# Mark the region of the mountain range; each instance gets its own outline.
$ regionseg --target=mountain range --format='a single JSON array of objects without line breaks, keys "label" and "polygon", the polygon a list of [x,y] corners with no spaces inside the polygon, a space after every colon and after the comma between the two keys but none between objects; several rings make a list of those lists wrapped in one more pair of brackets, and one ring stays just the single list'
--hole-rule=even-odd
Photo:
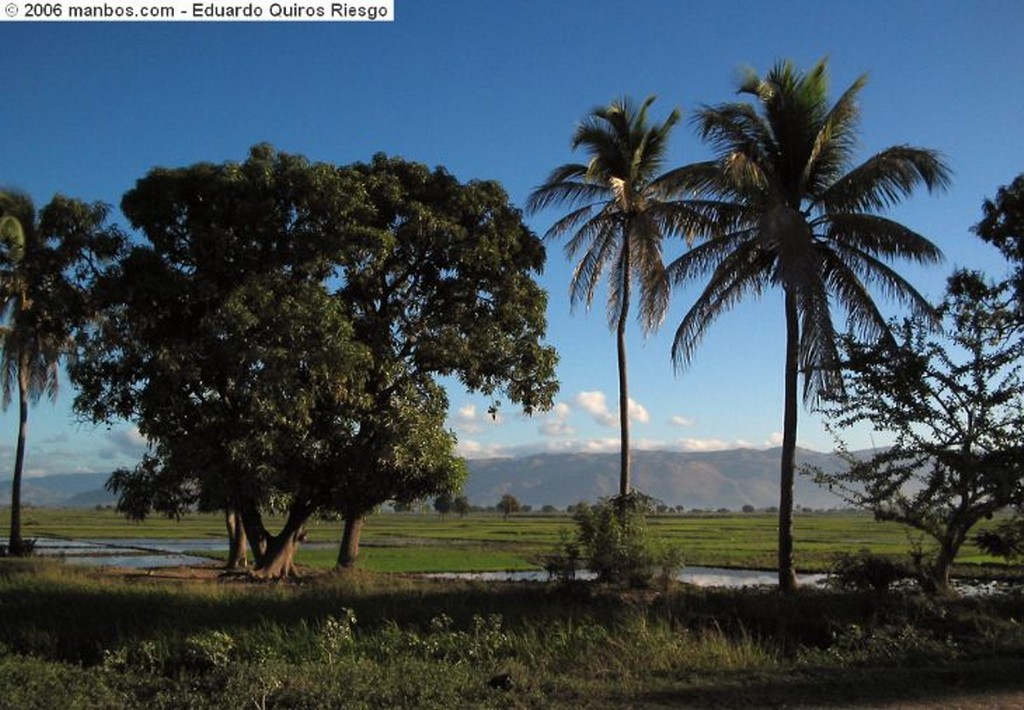
[{"label": "mountain range", "polygon": [[[739,509],[746,505],[762,508],[777,505],[780,449],[738,449],[708,452],[653,451],[639,450],[632,453],[634,487],[668,505],[702,509]],[[472,459],[468,461],[470,474],[464,490],[473,505],[494,506],[504,493],[513,494],[521,503],[534,506],[551,505],[561,508],[582,501],[594,501],[601,497],[615,494],[618,490],[619,458],[617,453],[545,453],[512,458]],[[103,488],[109,473],[51,475],[24,479],[22,497],[25,504],[44,506],[89,507],[114,503],[115,497]],[[812,508],[829,508],[841,506],[841,500],[806,477],[797,475],[794,499],[797,505]],[[798,465],[816,466],[828,471],[840,470],[844,464],[836,455],[800,449],[797,454]],[[10,481],[0,486],[0,506],[10,499]]]}]

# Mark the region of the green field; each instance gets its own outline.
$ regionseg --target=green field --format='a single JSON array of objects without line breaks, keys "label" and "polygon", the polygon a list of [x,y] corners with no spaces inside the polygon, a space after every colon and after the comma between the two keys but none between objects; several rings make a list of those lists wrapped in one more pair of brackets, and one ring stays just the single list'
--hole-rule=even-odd
[{"label": "green field", "polygon": [[[555,550],[563,536],[571,534],[573,523],[569,515],[524,514],[505,520],[498,514],[476,514],[461,518],[453,515],[443,520],[436,514],[381,514],[368,518],[363,531],[360,566],[368,570],[392,572],[493,571],[537,568],[539,558]],[[681,550],[686,564],[691,565],[770,569],[775,567],[776,516],[766,513],[651,516],[648,526],[654,539]],[[808,572],[828,570],[838,554],[864,549],[890,556],[906,556],[919,534],[897,524],[876,522],[870,515],[850,512],[842,513],[798,513],[795,524],[797,569]],[[226,535],[219,515],[191,515],[175,521],[156,517],[143,523],[129,522],[112,510],[27,508],[23,516],[24,537],[107,538],[218,539]],[[300,549],[298,564],[327,569],[335,564],[336,549]],[[340,523],[314,520],[309,527],[309,541],[332,544],[340,540]],[[1002,560],[985,556],[969,543],[960,555],[961,573],[979,564],[1002,565]],[[6,530],[10,513],[0,509],[0,530]]]}]

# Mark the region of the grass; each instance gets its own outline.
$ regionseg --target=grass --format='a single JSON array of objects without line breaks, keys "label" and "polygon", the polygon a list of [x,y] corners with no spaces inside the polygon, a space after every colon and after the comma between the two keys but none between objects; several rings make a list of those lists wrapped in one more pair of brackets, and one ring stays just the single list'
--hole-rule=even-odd
[{"label": "grass", "polygon": [[[518,515],[506,521],[498,514],[476,514],[461,518],[453,515],[442,521],[436,514],[381,514],[370,517],[364,527],[360,564],[369,570],[396,572],[499,571],[537,568],[537,557],[553,551],[574,523],[569,515]],[[648,522],[652,538],[680,548],[687,565],[769,569],[776,567],[776,516],[768,513],[653,515]],[[796,561],[799,571],[827,571],[839,554],[868,549],[874,553],[905,558],[913,542],[921,536],[898,523],[878,523],[869,515],[854,512],[834,513],[797,513],[795,523]],[[176,521],[155,517],[143,523],[129,522],[112,510],[27,508],[24,514],[23,531],[24,537],[220,539],[226,535],[220,515],[190,515]],[[1002,559],[988,557],[968,542],[960,554],[958,573],[973,574],[979,565],[1006,569]],[[315,519],[309,526],[309,541],[333,544],[341,539],[340,523]],[[318,568],[333,567],[337,550],[307,549],[300,551],[299,563]],[[0,509],[0,530],[6,529],[10,515],[6,509]],[[271,520],[272,528],[281,521]],[[930,542],[923,540],[926,551]]]},{"label": "grass", "polygon": [[792,599],[763,591],[710,591],[677,586],[629,593],[587,585],[526,585],[428,581],[365,572],[314,576],[301,585],[259,584],[231,581],[161,583],[148,576],[119,577],[38,560],[0,560],[0,707],[50,708],[55,697],[67,708],[193,707],[323,708],[548,707],[778,707],[929,702],[950,703],[950,698],[1024,691],[1019,666],[1024,653],[1024,598],[933,600],[915,596],[877,596],[804,591]]}]

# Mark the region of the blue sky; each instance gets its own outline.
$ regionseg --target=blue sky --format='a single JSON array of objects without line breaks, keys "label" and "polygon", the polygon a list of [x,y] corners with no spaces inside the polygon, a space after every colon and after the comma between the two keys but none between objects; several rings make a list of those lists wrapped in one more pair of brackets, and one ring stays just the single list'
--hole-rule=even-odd
[{"label": "blue sky", "polygon": [[[0,184],[20,188],[43,204],[56,192],[112,204],[152,167],[244,159],[249,145],[263,141],[314,160],[344,163],[365,159],[380,151],[447,168],[460,179],[497,178],[519,206],[554,166],[574,159],[568,144],[574,126],[589,110],[618,96],[657,94],[656,120],[678,105],[687,117],[696,106],[732,100],[742,66],[765,71],[778,59],[790,58],[803,69],[828,55],[835,96],[864,72],[870,79],[862,94],[861,157],[903,142],[942,150],[955,172],[952,188],[942,196],[917,195],[891,215],[936,241],[948,256],[944,267],[903,271],[925,294],[936,298],[954,265],[1003,272],[998,254],[970,234],[983,200],[1024,170],[1024,45],[1020,42],[1024,5],[1014,0],[962,2],[717,2],[574,0],[396,0],[394,23],[0,24],[0,63],[5,81],[0,108]],[[663,330],[647,339],[632,325],[628,348],[637,447],[701,449],[777,444],[781,429],[783,324],[780,294],[741,305],[718,322],[686,372],[675,374],[668,356],[672,332],[697,291],[678,291]],[[561,353],[561,394],[552,413],[526,418],[505,406],[496,422],[486,417],[487,400],[451,389],[451,423],[467,456],[503,455],[542,450],[613,450],[617,447],[615,347],[601,303],[570,313],[567,290],[571,266],[552,242],[541,283],[549,292],[549,340]],[[108,470],[136,462],[143,444],[130,426],[99,428],[76,422],[68,409],[72,391],[68,384],[57,404],[41,403],[31,413],[27,470],[32,474]],[[673,135],[671,162],[678,165],[708,156],[685,122]],[[0,419],[0,476],[9,476],[17,425],[13,409]],[[824,451],[833,444],[815,417],[804,412],[799,443]],[[849,441],[855,448],[884,441],[884,434],[859,431]],[[537,233],[544,232],[558,213],[544,213],[528,219]]]}]

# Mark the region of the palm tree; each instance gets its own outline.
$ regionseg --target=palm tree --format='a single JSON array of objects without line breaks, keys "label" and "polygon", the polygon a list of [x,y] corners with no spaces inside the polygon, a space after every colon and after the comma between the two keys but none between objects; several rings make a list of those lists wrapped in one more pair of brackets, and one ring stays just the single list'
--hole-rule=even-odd
[{"label": "palm tree", "polygon": [[29,402],[36,403],[43,394],[54,400],[58,389],[58,365],[63,344],[46,335],[43,322],[46,317],[33,301],[34,273],[40,247],[35,210],[29,197],[17,193],[4,193],[3,199],[8,225],[4,238],[8,248],[0,270],[0,296],[5,323],[0,328],[0,405],[6,411],[17,388],[19,407],[19,428],[12,484],[11,518],[8,552],[16,556],[28,553],[21,532],[21,488],[27,429]]},{"label": "palm tree", "polygon": [[730,103],[701,109],[693,119],[700,135],[714,150],[716,159],[680,168],[669,177],[679,189],[694,190],[701,210],[718,224],[718,232],[668,266],[669,278],[677,284],[711,274],[706,286],[678,327],[671,354],[678,368],[687,365],[710,324],[742,299],[778,285],[783,291],[786,327],[785,386],[778,552],[780,589],[786,593],[795,589],[792,524],[799,376],[802,372],[804,404],[842,391],[832,305],[845,312],[848,327],[864,338],[889,340],[893,337],[868,288],[872,287],[934,321],[934,312],[921,295],[887,263],[898,258],[929,265],[942,259],[940,250],[923,236],[880,214],[906,197],[921,183],[930,191],[945,188],[951,174],[938,152],[907,146],[891,147],[852,168],[859,113],[856,99],[866,80],[862,75],[830,107],[826,60],[822,60],[808,74],[800,73],[788,62],[777,64],[764,79],[751,72],[739,89],[756,97],[756,103]]},{"label": "palm tree", "polygon": [[674,109],[664,123],[649,125],[647,114],[656,97],[650,96],[638,108],[628,97],[593,110],[578,126],[572,138],[572,150],[583,149],[589,157],[588,163],[569,163],[556,168],[530,196],[526,207],[532,214],[554,205],[572,208],[545,233],[546,240],[572,234],[564,249],[570,260],[581,254],[569,286],[572,305],[583,300],[589,309],[598,286],[606,271],[610,271],[607,307],[609,326],[615,328],[617,342],[621,444],[620,497],[630,493],[629,406],[625,332],[635,283],[639,292],[639,320],[646,333],[656,329],[664,319],[669,299],[669,284],[662,257],[662,240],[667,235],[684,230],[691,215],[682,201],[674,200],[658,174],[666,157],[669,132],[679,122],[680,112]]},{"label": "palm tree", "polygon": [[29,403],[37,403],[44,395],[53,401],[58,393],[60,360],[69,354],[73,330],[87,320],[87,282],[96,277],[98,268],[119,249],[122,239],[117,228],[102,228],[108,209],[100,204],[90,205],[58,196],[37,216],[30,197],[17,193],[2,193],[3,213],[17,220],[17,226],[3,235],[13,237],[7,249],[0,253],[0,311],[3,321],[0,331],[0,406],[6,410],[17,392],[19,407],[19,429],[12,484],[11,525],[8,552],[14,556],[29,553],[21,534],[21,486],[24,463]]}]

